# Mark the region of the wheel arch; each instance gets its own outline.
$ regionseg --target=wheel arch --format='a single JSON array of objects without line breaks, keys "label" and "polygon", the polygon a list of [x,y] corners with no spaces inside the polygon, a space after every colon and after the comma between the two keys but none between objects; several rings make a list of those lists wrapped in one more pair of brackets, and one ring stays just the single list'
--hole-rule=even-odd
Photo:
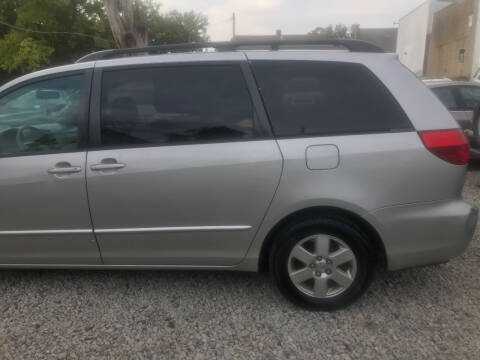
[{"label": "wheel arch", "polygon": [[259,258],[258,268],[260,272],[266,272],[269,268],[269,257],[270,251],[277,235],[282,229],[300,219],[308,216],[312,216],[336,218],[344,221],[346,220],[351,224],[358,228],[372,243],[378,263],[382,268],[387,268],[387,258],[385,248],[382,240],[377,230],[366,220],[361,216],[351,211],[336,207],[328,206],[315,206],[298,210],[282,218],[268,233],[262,245]]}]

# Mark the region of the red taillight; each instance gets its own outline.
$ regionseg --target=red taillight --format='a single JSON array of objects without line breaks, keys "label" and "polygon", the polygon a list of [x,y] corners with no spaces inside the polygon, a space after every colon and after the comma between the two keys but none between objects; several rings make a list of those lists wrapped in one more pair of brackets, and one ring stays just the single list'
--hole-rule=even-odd
[{"label": "red taillight", "polygon": [[428,150],[438,157],[450,163],[457,165],[464,165],[468,163],[469,159],[469,144],[467,139],[463,132],[459,129],[454,129],[450,130],[428,131],[418,132],[424,144]]}]

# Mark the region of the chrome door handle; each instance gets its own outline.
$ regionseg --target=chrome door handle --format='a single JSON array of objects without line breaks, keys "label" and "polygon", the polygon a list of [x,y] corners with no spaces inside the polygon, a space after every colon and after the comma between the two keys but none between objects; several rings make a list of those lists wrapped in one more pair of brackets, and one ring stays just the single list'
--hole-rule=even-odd
[{"label": "chrome door handle", "polygon": [[126,165],[121,163],[100,163],[102,164],[97,164],[93,165],[90,167],[92,171],[112,170],[116,170],[121,169],[126,167]]},{"label": "chrome door handle", "polygon": [[73,166],[69,167],[56,167],[49,169],[48,168],[48,173],[53,174],[68,174],[81,172],[81,167]]}]

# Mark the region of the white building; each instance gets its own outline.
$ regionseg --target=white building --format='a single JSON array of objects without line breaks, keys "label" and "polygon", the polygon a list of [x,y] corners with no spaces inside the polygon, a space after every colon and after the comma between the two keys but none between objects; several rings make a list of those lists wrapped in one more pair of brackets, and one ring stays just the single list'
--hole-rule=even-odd
[{"label": "white building", "polygon": [[433,15],[438,11],[451,4],[455,0],[427,0],[421,5],[400,19],[399,24],[397,44],[397,53],[401,62],[408,68],[418,76],[424,76],[428,38],[432,31]]}]

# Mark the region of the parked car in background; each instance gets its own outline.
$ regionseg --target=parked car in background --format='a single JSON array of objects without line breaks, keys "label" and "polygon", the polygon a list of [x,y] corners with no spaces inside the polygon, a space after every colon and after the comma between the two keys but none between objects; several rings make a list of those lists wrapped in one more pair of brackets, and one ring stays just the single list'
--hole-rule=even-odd
[{"label": "parked car in background", "polygon": [[480,69],[479,69],[472,78],[472,80],[471,78],[472,82],[474,82],[478,84],[480,84]]},{"label": "parked car in background", "polygon": [[[59,268],[232,270],[247,271],[270,270],[281,292],[295,303],[312,309],[331,310],[347,306],[364,294],[378,265],[390,270],[444,262],[463,253],[471,240],[477,223],[477,208],[461,199],[469,156],[468,142],[462,130],[433,94],[391,55],[368,43],[345,40],[319,40],[351,51],[309,49],[282,51],[283,41],[268,43],[267,50],[242,50],[239,43],[180,44],[155,47],[154,51],[183,50],[187,53],[125,57],[152,49],[120,49],[91,54],[71,65],[44,70],[18,78],[0,88],[0,268]],[[218,48],[217,52],[191,51],[203,48]]]},{"label": "parked car in background", "polygon": [[453,81],[449,79],[425,79],[424,82],[435,94],[447,108],[465,132],[470,141],[471,146],[470,150],[472,158],[480,158],[480,150],[477,143],[476,138],[480,135],[479,122],[473,120],[473,111],[475,106],[480,104],[480,83],[472,82]]}]

